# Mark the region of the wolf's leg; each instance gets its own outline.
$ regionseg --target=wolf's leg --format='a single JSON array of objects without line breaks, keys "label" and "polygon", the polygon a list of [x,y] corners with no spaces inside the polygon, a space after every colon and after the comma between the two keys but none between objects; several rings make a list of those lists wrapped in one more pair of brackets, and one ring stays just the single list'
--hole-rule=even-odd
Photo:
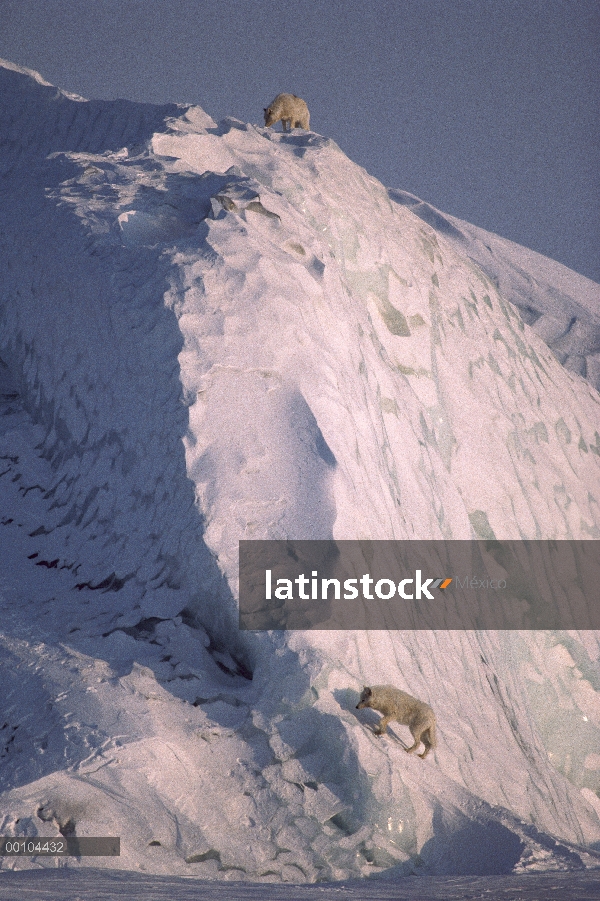
[{"label": "wolf's leg", "polygon": [[387,727],[389,723],[393,717],[391,716],[384,716],[377,725],[374,729],[375,735],[382,735],[386,733]]},{"label": "wolf's leg", "polygon": [[428,729],[422,734],[421,739],[425,747],[424,753],[417,755],[423,759],[427,756],[432,747],[431,734],[430,729]]},{"label": "wolf's leg", "polygon": [[[423,731],[417,727],[417,728],[411,730],[414,740],[414,744],[410,748],[406,748],[406,752],[410,754],[415,752],[421,742]],[[425,740],[423,743],[425,744]]]}]

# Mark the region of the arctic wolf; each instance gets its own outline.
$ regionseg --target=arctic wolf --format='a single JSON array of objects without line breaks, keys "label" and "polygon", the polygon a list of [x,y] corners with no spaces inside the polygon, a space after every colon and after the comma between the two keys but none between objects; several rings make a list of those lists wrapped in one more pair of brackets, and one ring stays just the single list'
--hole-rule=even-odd
[{"label": "arctic wolf", "polygon": [[356,709],[371,708],[381,712],[383,716],[375,730],[375,734],[380,735],[385,734],[389,722],[394,720],[401,724],[408,726],[414,739],[414,743],[410,748],[406,748],[407,753],[415,752],[421,741],[426,749],[419,756],[424,759],[432,748],[436,748],[436,725],[435,714],[429,705],[390,685],[364,687]]},{"label": "arctic wolf", "polygon": [[264,117],[266,127],[270,127],[281,120],[284,133],[286,130],[286,122],[290,130],[296,127],[300,127],[309,131],[309,122],[310,120],[309,111],[305,101],[295,95],[286,93],[282,93],[277,96],[268,108],[264,108]]}]

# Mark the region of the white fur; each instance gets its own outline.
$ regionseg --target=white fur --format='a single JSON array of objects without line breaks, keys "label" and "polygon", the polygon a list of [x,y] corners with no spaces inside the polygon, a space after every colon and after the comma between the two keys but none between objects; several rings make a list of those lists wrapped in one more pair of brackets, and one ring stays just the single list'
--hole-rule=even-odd
[{"label": "white fur", "polygon": [[[270,105],[264,109],[265,126],[270,127],[279,121],[282,121],[283,132],[298,127],[309,130],[310,115],[307,105],[304,100],[292,94],[283,93],[278,95]],[[286,130],[286,122],[288,126]]]},{"label": "white fur", "polygon": [[414,753],[422,740],[425,747],[424,753],[417,755],[424,759],[432,748],[436,748],[436,721],[434,712],[429,705],[390,685],[364,687],[357,708],[362,709],[368,707],[381,712],[383,716],[375,730],[375,734],[380,735],[385,734],[389,721],[394,720],[409,727],[414,739],[414,743],[410,748],[406,748],[407,753]]}]

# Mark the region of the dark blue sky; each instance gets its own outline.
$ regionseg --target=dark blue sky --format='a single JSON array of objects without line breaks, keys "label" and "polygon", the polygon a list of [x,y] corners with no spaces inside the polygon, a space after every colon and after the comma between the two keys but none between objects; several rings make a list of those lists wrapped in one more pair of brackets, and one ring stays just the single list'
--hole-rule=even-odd
[{"label": "dark blue sky", "polygon": [[600,2],[594,0],[241,0],[0,0],[0,56],[38,71],[50,82],[88,97],[199,103],[214,119],[232,116],[262,125],[262,109],[281,91],[292,91],[308,101],[313,130],[333,138],[348,155],[387,185],[413,192],[439,208],[544,253],[600,282]]}]

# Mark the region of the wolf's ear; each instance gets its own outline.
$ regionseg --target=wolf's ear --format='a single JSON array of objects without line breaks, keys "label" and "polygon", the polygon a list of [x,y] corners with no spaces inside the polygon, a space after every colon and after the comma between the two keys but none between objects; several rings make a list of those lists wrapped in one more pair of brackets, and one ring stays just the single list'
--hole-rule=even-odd
[{"label": "wolf's ear", "polygon": [[363,691],[366,696],[370,696],[372,693],[372,689],[369,687],[365,686]]}]

